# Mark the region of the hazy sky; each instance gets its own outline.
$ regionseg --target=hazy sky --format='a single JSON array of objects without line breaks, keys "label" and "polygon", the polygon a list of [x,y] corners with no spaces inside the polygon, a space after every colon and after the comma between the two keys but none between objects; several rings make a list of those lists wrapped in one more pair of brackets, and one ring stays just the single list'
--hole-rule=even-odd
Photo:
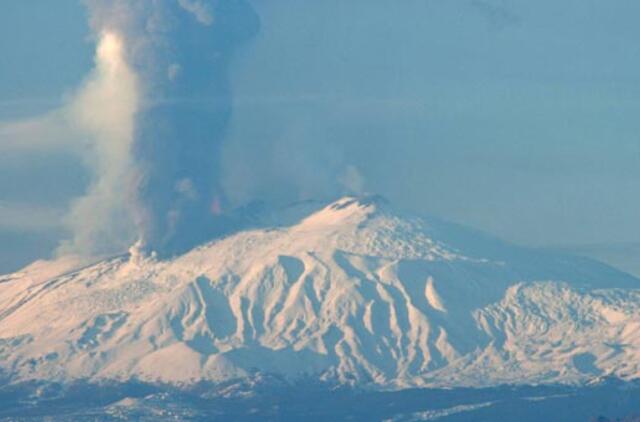
[{"label": "hazy sky", "polygon": [[[640,4],[635,0],[537,0],[349,0],[252,0],[261,22],[259,35],[234,57],[230,70],[233,113],[224,144],[225,190],[233,204],[262,197],[279,201],[311,196],[331,196],[340,185],[383,194],[401,206],[471,225],[522,244],[547,245],[640,242],[640,63]],[[0,143],[27,142],[15,122],[42,124],[42,116],[56,109],[81,83],[92,67],[93,48],[83,6],[76,0],[2,0],[0,10]],[[0,145],[0,271],[11,269],[51,251],[64,232],[60,222],[71,200],[84,192],[90,176],[82,160],[65,148],[48,147],[8,148]],[[45,129],[47,143],[67,135]]]}]

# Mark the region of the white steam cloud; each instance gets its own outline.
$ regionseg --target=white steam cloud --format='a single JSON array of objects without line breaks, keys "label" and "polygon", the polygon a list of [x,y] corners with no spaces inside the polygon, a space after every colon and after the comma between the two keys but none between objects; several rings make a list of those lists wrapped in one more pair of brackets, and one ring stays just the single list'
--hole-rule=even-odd
[{"label": "white steam cloud", "polygon": [[[42,116],[0,125],[0,152],[15,152],[34,151],[45,152],[65,151],[73,154],[81,159],[91,175],[91,181],[84,195],[72,201],[66,215],[61,217],[59,210],[42,210],[29,208],[23,211],[25,215],[47,222],[48,226],[63,227],[69,232],[69,237],[59,245],[57,253],[91,256],[109,254],[125,250],[139,235],[136,222],[137,206],[135,190],[140,177],[133,154],[136,119],[141,103],[141,91],[138,78],[127,62],[124,40],[121,35],[114,31],[104,30],[98,34],[93,69],[79,89],[67,96],[61,106]],[[5,212],[18,227],[22,224],[16,213]],[[5,210],[18,209],[15,204],[10,207],[5,204]]]},{"label": "white steam cloud", "polygon": [[105,31],[100,35],[95,58],[95,70],[70,105],[70,116],[77,124],[78,129],[85,133],[89,141],[85,154],[86,164],[94,171],[94,179],[86,195],[76,200],[72,206],[67,222],[72,231],[72,238],[61,245],[60,252],[99,254],[124,248],[137,236],[133,222],[135,197],[133,190],[138,176],[132,154],[136,115],[140,105],[138,79],[126,62],[123,40],[116,32]]}]

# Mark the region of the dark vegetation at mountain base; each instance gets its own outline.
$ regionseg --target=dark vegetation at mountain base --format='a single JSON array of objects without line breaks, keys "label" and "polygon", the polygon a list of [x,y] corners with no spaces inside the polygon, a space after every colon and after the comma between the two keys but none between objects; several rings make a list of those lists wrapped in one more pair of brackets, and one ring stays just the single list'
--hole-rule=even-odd
[{"label": "dark vegetation at mountain base", "polygon": [[273,420],[286,421],[307,420],[404,421],[419,420],[464,421],[516,420],[520,422],[556,421],[639,422],[640,406],[640,383],[624,383],[612,380],[588,387],[546,386],[506,386],[482,389],[465,388],[449,389],[414,389],[392,392],[375,392],[328,385],[311,381],[291,384],[277,377],[257,376],[251,379],[215,385],[201,384],[182,389],[170,386],[130,382],[122,384],[101,384],[77,383],[73,385],[46,383],[5,384],[0,390],[0,420],[39,420],[46,417],[55,420],[88,420],[107,421],[128,419],[141,420],[217,420],[256,421]]},{"label": "dark vegetation at mountain base", "polygon": [[636,415],[631,415],[631,416],[620,418],[610,419],[604,416],[597,417],[592,419],[591,422],[640,422],[640,416]]}]

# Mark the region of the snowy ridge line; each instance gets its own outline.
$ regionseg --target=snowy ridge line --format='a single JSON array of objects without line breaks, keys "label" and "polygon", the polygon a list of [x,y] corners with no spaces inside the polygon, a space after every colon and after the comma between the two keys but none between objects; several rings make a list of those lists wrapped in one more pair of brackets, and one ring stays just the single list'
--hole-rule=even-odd
[{"label": "snowy ridge line", "polygon": [[435,220],[421,219],[396,212],[388,202],[379,199],[347,197],[293,220],[290,225],[246,230],[206,244],[178,257],[162,261],[133,253],[88,265],[52,262],[35,264],[13,275],[11,283],[0,283],[0,370],[16,382],[28,380],[146,381],[180,385],[241,379],[259,373],[272,373],[290,380],[308,378],[385,390],[412,387],[482,387],[506,384],[586,384],[607,376],[628,380],[640,376],[640,280],[588,259],[560,256],[512,246],[476,232]]}]

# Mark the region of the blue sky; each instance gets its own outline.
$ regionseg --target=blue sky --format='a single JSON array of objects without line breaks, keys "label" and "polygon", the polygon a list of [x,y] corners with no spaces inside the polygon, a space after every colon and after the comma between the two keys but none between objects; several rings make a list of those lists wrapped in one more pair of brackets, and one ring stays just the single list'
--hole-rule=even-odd
[{"label": "blue sky", "polygon": [[[235,54],[229,70],[233,112],[224,142],[225,190],[234,205],[258,198],[286,201],[309,196],[329,196],[339,193],[345,169],[353,169],[363,190],[383,194],[401,206],[474,226],[515,242],[538,246],[640,243],[640,139],[640,29],[637,24],[640,2],[628,0],[610,2],[590,0],[542,1],[507,0],[403,1],[370,0],[303,2],[292,0],[253,1],[252,5],[261,19],[260,31],[247,46]],[[83,6],[77,0],[4,0],[0,5],[0,117],[5,127],[52,112],[80,85],[92,67],[93,48]],[[81,159],[70,148],[58,147],[47,129],[46,145],[0,149],[0,270],[13,268],[50,252],[65,234],[60,221],[72,200],[83,193],[91,176]],[[16,142],[6,131],[0,143]]]}]

